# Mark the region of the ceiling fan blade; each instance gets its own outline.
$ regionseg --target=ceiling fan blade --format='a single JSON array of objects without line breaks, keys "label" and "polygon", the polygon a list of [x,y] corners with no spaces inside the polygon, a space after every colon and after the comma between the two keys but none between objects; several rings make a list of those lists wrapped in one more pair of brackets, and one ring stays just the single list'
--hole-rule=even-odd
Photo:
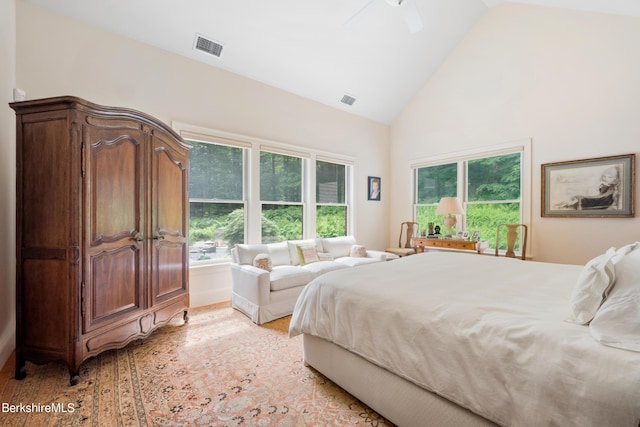
[{"label": "ceiling fan blade", "polygon": [[403,0],[401,8],[403,9],[403,13],[405,21],[408,26],[411,33],[415,33],[420,31],[424,26],[415,0]]},{"label": "ceiling fan blade", "polygon": [[365,16],[366,16],[372,7],[377,1],[378,0],[371,0],[365,5],[343,24],[348,27],[354,25],[359,21]]}]

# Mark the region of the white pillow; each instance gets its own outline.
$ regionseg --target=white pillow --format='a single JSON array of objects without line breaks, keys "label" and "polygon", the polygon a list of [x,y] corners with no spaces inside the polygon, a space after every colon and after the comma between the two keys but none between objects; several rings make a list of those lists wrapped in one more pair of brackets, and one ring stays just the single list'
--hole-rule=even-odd
[{"label": "white pillow", "polygon": [[357,243],[353,236],[344,236],[342,237],[325,238],[321,239],[322,245],[324,252],[329,253],[332,257],[337,258],[349,256],[350,250],[353,245]]},{"label": "white pillow", "polygon": [[[252,265],[256,256],[260,254],[269,254],[272,260],[273,265],[287,265],[291,263],[288,248],[286,242],[279,242],[281,243],[259,244],[236,244],[237,255],[239,264]],[[297,259],[297,253],[296,255],[296,261]]]},{"label": "white pillow", "polygon": [[267,245],[268,249],[268,253],[271,259],[274,266],[285,265],[290,265],[291,263],[290,252],[289,254],[288,246],[286,242],[280,242],[276,243],[271,243]]},{"label": "white pillow", "polygon": [[331,254],[323,252],[318,252],[318,255],[319,261],[334,261],[333,255],[332,257]]},{"label": "white pillow", "polygon": [[640,242],[636,242],[629,244],[619,248],[615,251],[615,254],[611,261],[615,264],[616,264],[621,260],[628,254],[637,248]]},{"label": "white pillow", "polygon": [[587,324],[592,320],[601,304],[606,298],[614,284],[615,280],[615,268],[613,264],[612,259],[616,253],[615,248],[612,247],[604,254],[598,256],[589,261],[582,270],[574,287],[570,302],[570,313],[567,321],[580,324]]},{"label": "white pillow", "polygon": [[258,254],[263,253],[268,253],[270,248],[265,244],[236,244],[235,248],[236,248],[238,259],[238,264],[252,265],[253,261]]},{"label": "white pillow", "polygon": [[589,329],[591,334],[596,340],[605,345],[618,348],[640,352],[640,247],[636,246],[615,265],[616,275],[616,284],[609,296],[599,309],[590,324]]}]

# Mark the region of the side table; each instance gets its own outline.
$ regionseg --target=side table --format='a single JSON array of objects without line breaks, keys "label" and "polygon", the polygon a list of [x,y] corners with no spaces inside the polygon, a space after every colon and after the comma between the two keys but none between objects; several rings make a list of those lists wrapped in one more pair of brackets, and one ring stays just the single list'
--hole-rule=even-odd
[{"label": "side table", "polygon": [[416,251],[419,253],[423,253],[425,248],[433,248],[457,250],[468,251],[474,251],[479,254],[485,249],[489,247],[489,240],[475,241],[456,239],[442,239],[430,238],[414,237],[412,240],[412,246],[416,247]]}]

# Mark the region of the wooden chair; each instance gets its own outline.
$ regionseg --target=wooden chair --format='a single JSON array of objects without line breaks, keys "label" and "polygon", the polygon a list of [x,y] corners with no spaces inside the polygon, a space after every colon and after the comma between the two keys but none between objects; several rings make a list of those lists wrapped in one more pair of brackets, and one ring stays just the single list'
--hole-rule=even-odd
[{"label": "wooden chair", "polygon": [[507,247],[505,255],[507,257],[517,258],[514,250],[518,236],[518,228],[520,228],[520,250],[521,254],[519,258],[525,261],[526,257],[526,251],[528,228],[525,224],[501,224],[497,226],[497,232],[495,256],[499,256],[500,238],[500,231],[502,227],[507,227]]},{"label": "wooden chair", "polygon": [[[418,227],[418,222],[412,222],[408,221],[402,223],[398,243],[398,247],[391,247],[386,249],[385,251],[396,255],[400,257],[411,255],[416,253],[416,249],[412,245],[411,239],[413,238]],[[403,234],[405,238],[404,247],[402,243],[403,238]]]}]

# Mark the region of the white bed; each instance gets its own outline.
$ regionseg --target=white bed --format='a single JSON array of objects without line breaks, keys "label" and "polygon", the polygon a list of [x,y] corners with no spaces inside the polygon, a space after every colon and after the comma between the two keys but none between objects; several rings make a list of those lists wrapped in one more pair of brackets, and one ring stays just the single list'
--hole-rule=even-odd
[{"label": "white bed", "polygon": [[604,346],[591,336],[589,326],[567,322],[572,291],[584,267],[579,266],[532,262],[486,256],[446,253],[426,253],[388,262],[329,273],[312,281],[301,294],[291,319],[290,336],[304,334],[304,360],[388,419],[400,426],[423,425],[468,426],[497,424],[507,426],[640,426],[640,352]]}]

